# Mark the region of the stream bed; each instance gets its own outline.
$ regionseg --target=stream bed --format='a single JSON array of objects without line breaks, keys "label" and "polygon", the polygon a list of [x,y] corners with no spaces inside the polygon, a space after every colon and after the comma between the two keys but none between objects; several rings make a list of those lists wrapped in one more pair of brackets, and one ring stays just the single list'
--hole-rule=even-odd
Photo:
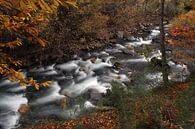
[{"label": "stream bed", "polygon": [[[54,82],[48,87],[44,87],[37,91],[30,87],[22,87],[18,84],[10,81],[6,78],[3,78],[0,82],[0,129],[8,129],[17,128],[21,125],[27,125],[32,122],[37,122],[42,119],[51,118],[63,119],[68,118],[74,118],[81,114],[82,112],[92,108],[96,108],[98,102],[106,93],[108,89],[112,89],[111,82],[115,81],[121,84],[125,89],[129,83],[133,86],[143,86],[149,89],[159,85],[162,81],[162,72],[152,67],[150,62],[153,57],[161,59],[161,54],[159,48],[159,44],[154,42],[151,40],[159,36],[160,31],[156,27],[147,38],[132,38],[119,44],[115,44],[102,50],[98,50],[91,52],[82,52],[78,55],[75,55],[73,59],[68,62],[61,64],[54,64],[50,66],[45,66],[33,69],[27,72],[25,72],[26,76],[31,77],[39,81],[44,81],[51,80]],[[169,79],[175,81],[184,81],[190,73],[186,65],[182,64],[177,64],[171,60],[171,52],[167,51],[169,58],[168,66],[169,65],[171,69]],[[30,106],[30,110],[25,116],[18,112],[19,108],[24,104]]]}]

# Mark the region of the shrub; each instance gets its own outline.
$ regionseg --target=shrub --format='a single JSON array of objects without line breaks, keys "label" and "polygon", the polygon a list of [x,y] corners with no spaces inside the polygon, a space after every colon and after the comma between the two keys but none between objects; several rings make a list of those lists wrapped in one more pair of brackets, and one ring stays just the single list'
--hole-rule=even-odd
[{"label": "shrub", "polygon": [[[137,87],[133,87],[129,86],[129,90],[126,91],[120,88],[122,86],[117,83],[113,83],[113,87],[112,92],[107,97],[104,102],[104,105],[114,106],[118,109],[120,117],[120,122],[121,128],[126,129],[157,129],[170,128],[174,129],[183,128],[189,128],[193,126],[193,115],[191,108],[194,106],[192,102],[193,98],[194,86],[187,83],[175,84],[171,87],[167,88],[167,87],[159,87],[151,91],[145,90],[143,86],[142,88]],[[141,90],[143,92],[138,92]],[[192,120],[191,122],[188,121]]]}]

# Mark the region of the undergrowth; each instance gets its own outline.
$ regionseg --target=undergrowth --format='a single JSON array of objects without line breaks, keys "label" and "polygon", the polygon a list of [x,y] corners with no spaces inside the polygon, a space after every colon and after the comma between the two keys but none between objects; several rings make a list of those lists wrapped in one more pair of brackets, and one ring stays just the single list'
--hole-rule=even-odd
[{"label": "undergrowth", "polygon": [[129,86],[127,91],[122,88],[118,83],[113,83],[112,93],[108,95],[106,99],[103,101],[105,106],[113,106],[117,108],[119,112],[120,118],[120,124],[122,129],[191,129],[195,127],[194,122],[194,116],[195,114],[194,109],[195,105],[194,100],[195,100],[194,96],[195,86],[195,74],[193,73],[189,79],[188,82],[176,84],[172,84],[171,86],[167,87],[157,87],[150,91],[144,90],[144,87],[140,88],[134,87]]}]

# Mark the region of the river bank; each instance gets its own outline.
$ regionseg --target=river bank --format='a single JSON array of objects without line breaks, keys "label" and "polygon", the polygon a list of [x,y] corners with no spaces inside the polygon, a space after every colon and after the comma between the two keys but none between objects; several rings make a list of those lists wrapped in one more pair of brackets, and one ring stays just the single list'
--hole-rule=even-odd
[{"label": "river bank", "polygon": [[[119,125],[122,129],[149,128],[193,128],[194,120],[193,98],[194,88],[194,60],[195,56],[193,52],[194,48],[194,7],[191,1],[186,1],[176,2],[173,0],[163,2],[151,0],[119,0],[115,1],[111,0],[106,1],[100,0],[77,1],[77,4],[71,0],[64,3],[58,0],[46,1],[9,1],[1,2],[2,21],[0,51],[2,59],[0,61],[0,129],[33,128],[64,128],[105,129],[119,128]],[[162,46],[160,38],[159,20],[165,18],[164,24],[165,36],[167,40],[163,41],[166,45],[165,52],[167,56],[166,67],[168,74],[168,79],[171,85],[166,87],[161,87],[163,83],[163,79],[162,74],[165,70],[161,52]],[[177,19],[171,19],[180,14]]]},{"label": "river bank", "polygon": [[[95,110],[83,115],[79,118],[70,120],[61,120],[57,121],[56,119],[43,121],[32,126],[25,128],[26,129],[48,129],[52,128],[57,129],[99,129],[103,128],[110,129],[117,128],[121,127],[121,124],[125,125],[128,129],[133,128],[139,127],[144,129],[147,128],[171,128],[175,129],[182,128],[194,128],[194,119],[193,117],[194,113],[193,108],[194,110],[194,100],[195,82],[194,77],[195,79],[195,73],[192,73],[191,75],[185,83],[173,84],[168,87],[157,87],[148,93],[144,92],[141,95],[140,92],[135,92],[137,89],[132,93],[125,95],[127,97],[122,98],[121,103],[112,102],[117,104],[119,108],[115,108],[107,110]],[[127,118],[122,124],[119,116],[125,111]],[[121,95],[125,93],[123,93],[115,91],[112,96],[114,96],[119,93]],[[123,111],[119,110],[123,105]],[[156,106],[155,107],[151,106],[151,103]],[[136,108],[128,107],[131,105]],[[144,112],[141,111],[140,108],[144,110]],[[107,99],[111,97],[110,95]],[[136,105],[133,104],[136,103]]]},{"label": "river bank", "polygon": [[[22,46],[11,51],[12,55],[14,53],[15,57],[19,58],[25,62],[24,68],[30,69],[28,68],[33,67],[44,65],[50,65],[54,63],[62,63],[68,61],[74,57],[74,55],[78,55],[83,53],[105,48],[106,47],[112,46],[114,44],[126,41],[131,41],[131,38],[134,37],[136,38],[141,37],[144,39],[150,33],[153,28],[159,25],[158,16],[157,14],[142,14],[133,18],[135,23],[127,29],[129,31],[123,30],[125,31],[121,31],[121,28],[117,27],[117,26],[112,29],[114,29],[113,33],[110,29],[111,36],[107,39],[103,37],[101,38],[96,35],[84,34],[77,36],[73,36],[67,35],[65,39],[64,35],[65,36],[67,32],[63,35],[62,36],[61,31],[66,31],[62,29],[64,28],[59,29],[60,32],[52,32],[55,30],[53,30],[56,26],[60,27],[62,23],[58,21],[53,21],[54,23],[58,25],[53,25],[52,21],[50,26],[49,24],[48,27],[48,31],[46,28],[45,32],[46,38],[48,41],[48,45],[44,47],[39,47],[39,46],[27,43],[26,45]],[[71,33],[76,33],[74,29],[73,32],[68,32]],[[81,33],[80,30],[76,30],[78,31],[77,33]]]},{"label": "river bank", "polygon": [[[160,69],[153,68],[150,61],[153,57],[160,58],[161,54],[159,50],[159,45],[157,42],[153,42],[153,39],[157,38],[160,32],[157,26],[145,39],[132,37],[129,41],[120,42],[99,50],[87,51],[82,54],[77,55],[68,62],[58,63],[46,66],[35,67],[24,73],[28,77],[32,77],[38,81],[54,80],[50,87],[43,87],[38,91],[37,91],[31,87],[21,87],[16,83],[11,82],[5,78],[1,81],[0,89],[1,95],[0,107],[2,111],[1,115],[3,116],[0,120],[2,128],[8,129],[20,126],[25,127],[31,125],[33,120],[33,124],[52,118],[59,119],[76,118],[87,110],[97,107],[98,102],[102,100],[108,91],[112,89],[112,81],[119,83],[124,89],[128,89],[128,85],[136,87],[143,87],[148,90],[161,84],[162,78]],[[182,82],[189,76],[189,72],[185,65],[181,65],[177,64],[171,60],[168,61],[171,68],[170,80]],[[22,104],[26,104],[29,109],[26,114],[20,113]],[[14,104],[13,99],[17,100]],[[170,27],[167,24],[165,28]]]}]

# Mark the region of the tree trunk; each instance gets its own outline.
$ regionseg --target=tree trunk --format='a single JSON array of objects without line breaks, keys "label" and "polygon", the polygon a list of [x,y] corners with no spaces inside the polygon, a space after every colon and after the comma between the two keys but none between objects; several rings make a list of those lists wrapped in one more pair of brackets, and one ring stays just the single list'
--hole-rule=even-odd
[{"label": "tree trunk", "polygon": [[163,65],[162,69],[163,79],[163,84],[164,86],[168,86],[168,73],[167,69],[168,70],[166,66],[167,64],[166,54],[165,41],[165,40],[164,23],[163,25],[164,17],[164,0],[161,0],[160,19],[160,36],[161,44],[160,42],[161,46],[160,44],[162,56],[162,67]]},{"label": "tree trunk", "polygon": [[146,13],[148,4],[148,0],[145,0],[144,3],[144,13]]}]

